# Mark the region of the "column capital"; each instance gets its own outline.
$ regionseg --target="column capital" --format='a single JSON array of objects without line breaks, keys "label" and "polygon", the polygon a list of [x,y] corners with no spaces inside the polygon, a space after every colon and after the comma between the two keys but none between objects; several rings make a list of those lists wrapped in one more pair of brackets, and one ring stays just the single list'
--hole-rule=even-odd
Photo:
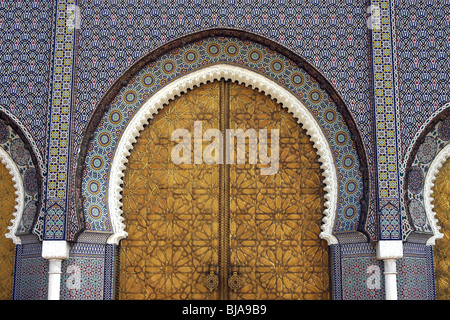
[{"label": "column capital", "polygon": [[70,246],[68,242],[66,241],[56,241],[44,240],[42,246],[42,257],[45,259],[52,259],[67,260],[69,257]]},{"label": "column capital", "polygon": [[378,240],[376,254],[378,260],[395,260],[399,259],[403,257],[403,242],[400,240],[380,240],[379,242]]}]

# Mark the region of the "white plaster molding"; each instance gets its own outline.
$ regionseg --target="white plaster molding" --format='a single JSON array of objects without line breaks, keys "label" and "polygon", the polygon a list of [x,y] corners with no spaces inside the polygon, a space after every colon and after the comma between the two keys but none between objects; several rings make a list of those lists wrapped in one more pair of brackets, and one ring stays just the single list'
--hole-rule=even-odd
[{"label": "white plaster molding", "polygon": [[161,108],[183,92],[210,81],[223,79],[235,81],[263,92],[279,102],[293,114],[303,126],[317,150],[323,171],[325,196],[325,206],[321,237],[327,241],[329,245],[338,243],[337,238],[333,236],[332,231],[337,209],[338,185],[337,172],[331,147],[319,124],[306,106],[302,104],[300,100],[287,90],[275,82],[253,71],[237,66],[222,64],[216,64],[193,72],[174,80],[152,95],[149,99],[135,114],[126,127],[117,145],[110,169],[110,176],[108,186],[108,207],[113,233],[109,238],[107,242],[111,244],[118,244],[120,240],[128,236],[123,222],[121,196],[124,173],[130,153],[141,131],[149,121]]},{"label": "white plaster molding", "polygon": [[432,196],[433,192],[434,182],[440,170],[446,161],[450,156],[450,142],[437,154],[430,165],[427,173],[425,178],[423,192],[424,202],[424,206],[427,218],[433,232],[433,236],[428,239],[426,245],[435,245],[435,240],[443,238],[444,234],[439,231],[442,227],[438,226],[438,221],[436,217],[436,213],[434,211],[434,206],[432,203],[434,199]]},{"label": "white plaster molding", "polygon": [[[423,133],[423,132],[435,118],[445,110],[449,108],[450,108],[450,102],[444,105],[436,110],[421,124],[419,129],[418,129],[410,142],[410,145],[413,146],[415,145],[420,137]],[[413,148],[408,148],[405,153],[405,155],[401,164],[402,168],[405,169],[410,158]]]},{"label": "white plaster molding", "polygon": [[21,244],[21,240],[16,234],[19,224],[21,220],[25,204],[25,192],[22,177],[17,166],[9,154],[0,146],[0,160],[5,166],[12,177],[14,183],[15,193],[16,197],[15,198],[16,205],[15,206],[15,210],[13,213],[13,217],[11,220],[12,225],[8,227],[9,231],[5,236],[11,239],[16,245]]}]

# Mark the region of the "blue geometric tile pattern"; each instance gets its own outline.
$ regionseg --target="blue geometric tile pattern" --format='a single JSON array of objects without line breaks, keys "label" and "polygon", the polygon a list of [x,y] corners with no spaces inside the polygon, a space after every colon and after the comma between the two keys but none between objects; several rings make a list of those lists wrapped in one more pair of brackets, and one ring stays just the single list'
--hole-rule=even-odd
[{"label": "blue geometric tile pattern", "polygon": [[67,21],[70,13],[68,5],[75,5],[76,0],[57,0],[56,5],[56,12],[54,24],[54,32],[55,42],[53,50],[52,81],[52,87],[50,99],[51,106],[50,110],[47,172],[46,191],[46,213],[44,221],[44,240],[64,240],[66,220],[70,175],[68,174],[70,166],[70,149],[72,114],[72,99],[74,58],[75,38],[75,29],[67,26]]},{"label": "blue geometric tile pattern", "polygon": [[32,243],[34,244],[17,245],[16,248],[14,271],[14,281],[13,300],[43,300],[47,299],[48,285],[48,262],[42,258],[42,247],[40,243]]},{"label": "blue geometric tile pattern", "polygon": [[[324,2],[316,0],[278,1],[274,3],[267,1],[210,1],[206,4],[196,0],[169,0],[161,1],[159,6],[153,6],[153,1],[143,0],[111,1],[106,6],[104,2],[80,0],[78,4],[81,10],[82,17],[78,53],[78,125],[82,127],[88,120],[91,111],[108,87],[134,62],[160,45],[183,35],[208,28],[217,27],[236,28],[256,33],[274,40],[300,54],[321,70],[343,95],[351,110],[354,111],[362,130],[371,120],[369,66],[367,45],[368,41],[365,6],[348,0],[336,0]],[[365,138],[372,139],[371,131],[366,131]]]},{"label": "blue geometric tile pattern", "polygon": [[62,286],[61,294],[63,300],[109,300],[113,299],[113,294],[114,286],[113,282],[115,278],[113,272],[116,255],[114,246],[110,245],[105,245],[81,243],[77,243],[71,248],[70,259],[63,262],[62,269],[63,273],[61,282]]},{"label": "blue geometric tile pattern", "polygon": [[[399,131],[401,135],[399,154],[402,160],[400,171],[403,176],[399,181],[402,186],[402,190],[408,190],[408,181],[405,181],[407,165],[413,161],[417,167],[417,159],[412,159],[411,154],[423,132],[429,127],[429,123],[443,111],[450,100],[450,82],[448,77],[450,70],[450,2],[446,0],[423,0],[419,1],[407,0],[395,0],[395,15],[398,58],[398,96],[400,112],[400,122]],[[416,194],[413,201],[409,204],[402,204],[402,216],[404,233],[403,238],[410,234],[411,226],[406,211],[415,217],[422,217],[423,205],[418,199],[421,194]],[[412,194],[408,191],[402,197],[413,198]],[[423,223],[419,221],[419,229],[423,229]]]},{"label": "blue geometric tile pattern", "polygon": [[398,141],[400,138],[397,133],[399,114],[396,93],[397,76],[394,59],[395,53],[394,36],[392,30],[392,5],[389,1],[375,0],[371,2],[372,7],[376,7],[380,17],[379,25],[372,28],[372,49],[373,70],[375,122],[374,127],[376,138],[376,149],[378,204],[378,209],[380,222],[379,239],[388,240],[401,239],[400,201],[401,197],[399,183]]},{"label": "blue geometric tile pattern", "polygon": [[[104,1],[79,0],[77,4],[80,8],[82,18],[77,53],[77,70],[78,80],[76,86],[77,96],[74,126],[74,139],[71,151],[75,159],[85,127],[96,105],[110,86],[137,60],[163,44],[178,37],[209,28],[235,28],[255,33],[274,40],[302,56],[321,71],[342,96],[344,101],[351,111],[363,139],[371,179],[370,198],[375,199],[374,189],[375,168],[373,150],[374,142],[371,122],[373,118],[373,110],[371,102],[369,33],[367,27],[366,5],[361,3],[349,0],[300,0],[290,1],[282,0],[275,2],[264,0],[252,1],[244,0],[212,1],[206,2],[195,0],[163,0],[156,7],[153,1],[148,0]],[[372,239],[377,237],[375,212],[373,201],[369,201],[369,210],[366,229]]]},{"label": "blue geometric tile pattern", "polygon": [[[43,212],[39,197],[41,193],[39,179],[39,175],[40,171],[34,163],[30,151],[25,146],[24,142],[16,131],[4,121],[0,119],[0,146],[11,158],[15,162],[22,180],[24,188],[24,210],[21,212],[22,218],[19,222],[16,234],[21,235],[29,234],[33,233],[42,239],[43,225]],[[36,216],[39,219],[35,220]]]},{"label": "blue geometric tile pattern", "polygon": [[434,300],[436,297],[433,272],[434,272],[433,255],[433,247],[420,244],[406,243],[404,247],[404,257],[398,261],[397,269],[398,273],[398,300]]},{"label": "blue geometric tile pattern", "polygon": [[403,226],[405,238],[414,231],[420,233],[430,236],[433,234],[431,223],[428,218],[425,211],[424,194],[424,187],[425,179],[432,161],[439,153],[442,149],[450,143],[450,119],[447,118],[435,124],[425,136],[419,145],[415,156],[411,160],[410,170],[407,177],[406,186],[406,196],[409,202],[407,208],[411,223],[404,222]]},{"label": "blue geometric tile pattern", "polygon": [[[341,283],[336,283],[340,288],[340,296],[335,297],[335,299],[346,300],[380,300],[384,298],[384,292],[382,289],[384,286],[384,280],[382,277],[376,278],[372,286],[368,283],[371,277],[376,277],[381,274],[383,266],[381,261],[376,260],[375,255],[376,250],[374,245],[369,243],[361,244],[349,244],[340,246],[340,262],[341,267],[339,271],[341,274]],[[337,263],[337,261],[333,261],[333,265]],[[374,273],[378,271],[378,274]]]},{"label": "blue geometric tile pattern", "polygon": [[53,1],[43,0],[34,1],[0,1],[0,108],[5,109],[20,120],[21,128],[24,132],[28,132],[38,147],[40,158],[46,161],[47,147],[48,102],[52,38],[52,27]]},{"label": "blue geometric tile pattern", "polygon": [[[433,158],[450,140],[449,119],[440,119],[430,131],[428,124],[443,111],[450,98],[450,0],[379,0],[365,1],[343,0],[210,0],[50,0],[0,0],[0,111],[11,119],[28,139],[38,162],[31,162],[11,127],[0,121],[0,144],[18,164],[26,189],[26,206],[20,232],[29,233],[37,197],[32,170],[38,166],[44,177],[45,205],[32,232],[41,239],[52,240],[65,239],[79,227],[71,209],[72,189],[71,182],[84,132],[96,107],[112,84],[142,57],[174,39],[209,28],[229,28],[250,32],[277,42],[302,57],[321,72],[341,96],[356,122],[367,158],[369,206],[365,228],[370,240],[387,239],[404,240],[415,231],[430,235],[430,226],[423,209],[422,196],[423,179]],[[150,64],[117,96],[112,108],[100,124],[88,151],[89,170],[84,173],[85,216],[88,230],[111,232],[105,213],[107,201],[104,188],[108,177],[106,168],[126,120],[156,88],[180,75],[181,69],[169,75],[161,68],[166,56]],[[63,263],[62,299],[113,299],[117,250],[116,246],[81,242],[72,246],[70,259]],[[325,120],[341,121],[329,110],[335,107],[312,79],[304,74],[303,93],[317,89],[322,102],[314,104],[307,93],[301,97],[320,121],[333,149],[336,162],[341,164],[339,209],[335,232],[355,231],[361,208],[352,208],[350,204],[358,203],[363,183],[361,175],[350,166],[356,162],[358,152],[351,143],[340,145],[334,141],[333,126]],[[368,269],[375,266],[383,271],[383,263],[375,258],[376,250],[372,243],[332,245],[331,269],[335,299],[384,299],[384,289],[369,289],[367,285]],[[404,257],[397,261],[398,299],[435,299],[433,255],[432,246],[405,242]],[[47,299],[48,262],[42,258],[41,243],[16,245],[13,299]],[[380,33],[367,28],[367,6],[378,3],[384,19]],[[81,27],[75,34],[66,28],[67,4],[77,4],[81,11]],[[74,264],[81,270],[81,286],[74,290],[69,287]],[[180,49],[169,53],[180,69],[187,65]],[[296,80],[276,78],[268,67],[265,73],[291,89]],[[257,44],[234,39],[241,49],[247,46],[256,49]],[[294,66],[284,59],[284,67],[294,73]],[[279,54],[259,46],[264,55]],[[124,101],[134,95],[137,101],[129,105]],[[215,64],[202,47],[203,55]],[[147,87],[153,78],[155,88]]]},{"label": "blue geometric tile pattern", "polygon": [[396,12],[396,22],[398,55],[399,93],[401,121],[400,131],[402,136],[400,153],[405,164],[408,159],[408,147],[414,144],[420,134],[422,125],[435,114],[437,110],[450,101],[450,82],[449,78],[450,64],[450,2],[446,0],[395,0]]}]

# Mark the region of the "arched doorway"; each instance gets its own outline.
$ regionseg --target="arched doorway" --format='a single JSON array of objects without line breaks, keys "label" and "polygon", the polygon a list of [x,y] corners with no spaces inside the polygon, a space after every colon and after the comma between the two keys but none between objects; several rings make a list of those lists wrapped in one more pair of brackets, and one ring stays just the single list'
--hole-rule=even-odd
[{"label": "arched doorway", "polygon": [[[155,116],[141,133],[129,158],[123,184],[123,216],[127,224],[128,238],[121,240],[119,299],[329,299],[327,245],[319,237],[324,208],[324,186],[318,156],[307,134],[288,111],[268,96],[244,85],[221,80],[199,86],[172,101]],[[219,129],[225,142],[225,129],[255,129],[259,134],[258,151],[264,137],[259,130],[267,129],[267,156],[275,150],[270,133],[279,130],[279,166],[274,174],[263,175],[260,170],[273,164],[248,163],[253,150],[245,146],[245,164],[228,163],[209,164],[197,158],[199,154],[195,152],[195,132],[200,122],[202,134],[209,129]],[[190,163],[174,164],[172,150],[180,141],[172,141],[172,133],[177,129],[184,129],[193,136]],[[204,135],[200,155],[208,154],[211,141],[204,141]]]},{"label": "arched doorway", "polygon": [[447,160],[438,172],[434,185],[433,192],[434,202],[433,200],[434,210],[436,213],[436,217],[439,222],[440,230],[443,234],[442,239],[438,239],[434,248],[435,269],[436,289],[436,298],[439,300],[450,300],[449,282],[450,272],[449,274],[450,240],[450,221],[449,217],[450,207],[450,160]]},{"label": "arched doorway", "polygon": [[5,165],[0,161],[0,201],[1,205],[0,216],[0,260],[2,264],[0,270],[0,300],[10,300],[12,297],[14,270],[14,264],[15,246],[12,240],[4,236],[9,232],[8,227],[10,226],[16,204],[14,182],[11,175]]}]

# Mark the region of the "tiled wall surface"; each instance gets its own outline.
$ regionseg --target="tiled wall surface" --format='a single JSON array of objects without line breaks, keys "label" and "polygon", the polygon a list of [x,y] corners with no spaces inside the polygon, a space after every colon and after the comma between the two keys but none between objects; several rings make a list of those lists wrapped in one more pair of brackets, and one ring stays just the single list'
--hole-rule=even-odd
[{"label": "tiled wall surface", "polygon": [[[167,42],[188,34],[210,28],[234,28],[254,33],[273,40],[304,58],[321,72],[342,97],[356,123],[367,158],[370,194],[365,231],[371,240],[381,236],[405,238],[412,230],[403,201],[403,178],[406,171],[406,164],[421,133],[450,100],[450,2],[446,0],[407,0],[373,1],[333,0],[252,1],[244,0],[209,1],[207,5],[197,0],[162,0],[158,2],[147,0],[59,0],[49,1],[0,1],[0,110],[20,128],[28,139],[42,173],[45,218],[41,216],[34,233],[42,239],[64,239],[67,228],[77,230],[76,221],[66,221],[66,215],[72,206],[72,190],[67,175],[73,174],[84,132],[92,114],[105,93],[118,78],[139,59]],[[375,115],[380,105],[376,99],[376,61],[377,34],[368,28],[368,5],[380,4],[389,20],[381,21],[390,39],[380,38],[380,46],[390,48],[391,61],[384,60],[384,71],[393,76],[395,124],[397,156],[395,201],[385,201],[380,212],[383,221],[394,221],[380,233],[377,211],[378,164],[383,151],[377,140],[375,124],[381,123]],[[115,254],[112,246],[77,244],[72,249],[72,258],[63,264],[64,299],[100,299],[112,297],[112,278]],[[334,281],[339,284],[335,297],[347,299],[383,299],[382,292],[367,287],[367,268],[381,265],[375,258],[374,248],[365,245],[334,247]],[[399,297],[403,299],[434,298],[431,251],[415,245],[406,245],[404,258],[399,262]],[[45,299],[47,278],[47,262],[41,258],[39,244],[23,244],[16,247],[15,299]],[[64,24],[68,4],[76,4],[81,14],[81,22],[75,33],[71,33]],[[71,281],[79,270],[81,279],[74,290]],[[427,157],[421,148],[419,157]],[[404,224],[400,227],[399,210]],[[21,161],[20,156],[13,156],[14,161]],[[417,209],[414,214],[425,214]],[[7,148],[13,143],[5,141]],[[386,85],[389,79],[380,83]]]}]

